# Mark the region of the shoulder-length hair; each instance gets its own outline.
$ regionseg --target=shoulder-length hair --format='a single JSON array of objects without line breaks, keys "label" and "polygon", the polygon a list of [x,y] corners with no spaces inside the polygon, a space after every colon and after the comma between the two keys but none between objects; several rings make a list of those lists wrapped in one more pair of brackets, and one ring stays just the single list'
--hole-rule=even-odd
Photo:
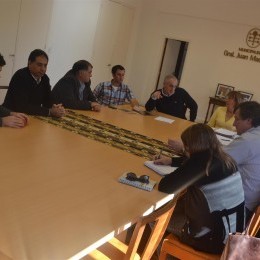
[{"label": "shoulder-length hair", "polygon": [[186,151],[190,154],[201,152],[209,152],[209,161],[207,162],[207,166],[205,170],[207,175],[209,175],[209,169],[211,165],[213,157],[218,158],[228,169],[236,171],[237,169],[236,163],[234,161],[230,156],[223,151],[222,147],[215,134],[212,128],[207,125],[203,124],[194,124],[182,132],[181,138],[184,145]]},{"label": "shoulder-length hair", "polygon": [[232,91],[228,93],[227,98],[229,99],[233,99],[235,103],[234,107],[237,107],[241,102],[242,104],[243,100],[241,93],[240,93],[237,91]]}]

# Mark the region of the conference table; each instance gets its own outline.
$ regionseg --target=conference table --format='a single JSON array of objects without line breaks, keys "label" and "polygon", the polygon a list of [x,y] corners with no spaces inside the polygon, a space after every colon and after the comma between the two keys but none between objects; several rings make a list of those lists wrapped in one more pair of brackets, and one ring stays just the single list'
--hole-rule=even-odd
[{"label": "conference table", "polygon": [[[119,183],[118,178],[125,172],[130,171],[140,174],[146,174],[158,183],[161,177],[143,165],[146,159],[67,130],[45,122],[34,117],[30,117],[28,126],[22,129],[0,128],[1,159],[0,174],[0,259],[35,259],[39,260],[44,259],[79,259],[110,239],[129,227],[141,216],[148,214],[161,206],[171,199],[173,195],[169,195],[158,191],[157,186],[150,192]],[[112,125],[165,142],[170,138],[178,138],[181,132],[192,123],[188,121],[176,118],[156,112],[149,116],[145,116],[127,109],[113,109],[103,106],[101,112],[87,111],[76,111],[76,112]],[[156,120],[157,115],[176,120],[171,124]]]}]

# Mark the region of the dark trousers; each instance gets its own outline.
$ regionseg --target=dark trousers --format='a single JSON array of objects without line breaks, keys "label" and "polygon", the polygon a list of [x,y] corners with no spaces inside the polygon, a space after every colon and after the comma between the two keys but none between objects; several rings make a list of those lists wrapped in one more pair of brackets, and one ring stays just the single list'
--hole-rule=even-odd
[{"label": "dark trousers", "polygon": [[245,207],[246,221],[246,225],[248,225],[251,218],[253,214],[253,211],[251,211],[247,208]]}]

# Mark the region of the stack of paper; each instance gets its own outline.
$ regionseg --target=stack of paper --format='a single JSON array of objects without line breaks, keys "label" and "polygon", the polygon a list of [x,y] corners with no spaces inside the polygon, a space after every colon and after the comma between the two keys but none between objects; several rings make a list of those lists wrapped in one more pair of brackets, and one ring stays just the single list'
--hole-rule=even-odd
[{"label": "stack of paper", "polygon": [[218,128],[220,129],[215,129],[215,133],[218,135],[219,135],[230,138],[234,138],[237,134],[236,132],[228,130],[223,128]]},{"label": "stack of paper", "polygon": [[218,139],[222,145],[226,145],[230,144],[233,140],[233,138],[224,137],[217,134],[218,135],[216,135]]},{"label": "stack of paper", "polygon": [[218,139],[222,145],[227,145],[231,143],[237,136],[236,132],[221,128],[214,130]]}]

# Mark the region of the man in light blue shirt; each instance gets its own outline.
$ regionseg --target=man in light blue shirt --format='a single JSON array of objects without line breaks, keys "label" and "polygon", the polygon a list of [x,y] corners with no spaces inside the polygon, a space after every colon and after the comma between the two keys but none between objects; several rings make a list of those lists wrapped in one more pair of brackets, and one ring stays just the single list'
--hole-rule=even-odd
[{"label": "man in light blue shirt", "polygon": [[252,101],[248,101],[240,104],[235,111],[235,117],[234,126],[236,127],[237,133],[240,136],[230,144],[224,147],[225,151],[232,156],[238,165],[238,169],[241,174],[245,195],[246,217],[248,221],[257,206],[260,205],[260,103]]}]

